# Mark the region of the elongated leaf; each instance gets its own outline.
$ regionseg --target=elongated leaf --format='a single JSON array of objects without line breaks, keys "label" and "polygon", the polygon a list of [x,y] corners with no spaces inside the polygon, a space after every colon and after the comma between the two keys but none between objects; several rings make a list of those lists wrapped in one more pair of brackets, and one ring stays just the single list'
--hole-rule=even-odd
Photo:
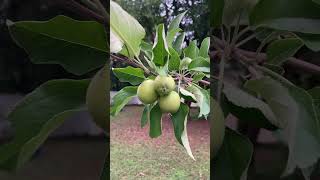
[{"label": "elongated leaf", "polygon": [[137,57],[140,53],[140,47],[141,41],[144,37],[145,35],[145,31],[144,29],[138,21],[124,10],[118,4],[113,1],[110,1],[110,27],[123,41],[126,47],[125,49],[124,47],[122,53],[126,55],[131,58],[135,56]]},{"label": "elongated leaf", "polygon": [[[288,144],[289,150],[289,155],[286,168],[283,175],[287,175],[293,172],[296,167],[303,169],[310,167],[315,164],[320,157],[320,127],[313,103],[312,97],[304,90],[284,81],[278,82],[268,77],[262,78],[263,79],[247,81],[246,85],[247,88],[260,94],[267,102],[271,100],[278,103],[268,104],[272,107],[277,108],[278,106],[277,116],[286,119],[286,121],[290,122],[284,129],[279,131],[280,137]],[[283,97],[287,97],[284,100]]]},{"label": "elongated leaf", "polygon": [[198,57],[199,52],[199,48],[197,46],[197,42],[198,41],[194,40],[189,44],[189,46],[184,49],[185,58],[186,57],[190,57],[188,58],[195,59],[197,57]]},{"label": "elongated leaf", "polygon": [[188,68],[189,70],[198,71],[209,73],[210,73],[210,62],[209,62],[204,58],[202,57],[198,57],[196,58],[189,64]]},{"label": "elongated leaf", "polygon": [[147,123],[150,118],[150,105],[145,105],[141,118],[141,128],[143,128]]},{"label": "elongated leaf", "polygon": [[153,48],[153,52],[154,56],[153,61],[156,65],[161,66],[165,65],[167,60],[168,55],[170,54],[169,51],[165,36],[165,33],[164,24],[159,24],[157,28],[157,33],[155,39],[154,45]]},{"label": "elongated leaf", "polygon": [[287,59],[295,54],[303,45],[302,41],[300,39],[296,38],[287,38],[289,39],[285,39],[277,40],[273,42],[268,46],[267,51],[267,63],[275,65],[280,65],[284,63]]},{"label": "elongated leaf", "polygon": [[247,180],[247,173],[249,165],[250,164],[253,152],[253,146],[249,140],[249,139],[241,135],[230,129],[226,129],[226,133],[224,138],[224,142],[215,159],[213,159],[211,163],[213,167],[212,175],[213,179],[217,179],[236,180]]},{"label": "elongated leaf", "polygon": [[182,13],[181,13],[174,18],[169,25],[168,31],[170,32],[171,31],[175,31],[173,30],[178,29],[181,22],[187,11],[186,11]]},{"label": "elongated leaf", "polygon": [[108,42],[105,31],[102,25],[93,21],[78,21],[65,16],[58,16],[48,21],[39,22],[33,21],[24,21],[12,23],[8,23],[8,27],[11,35],[18,45],[25,49],[33,63],[40,64],[58,64],[64,67],[68,71],[77,75],[81,75],[100,67],[106,63],[108,56],[108,51],[109,49],[107,43]]},{"label": "elongated leaf", "polygon": [[127,86],[120,90],[112,99],[113,105],[111,107],[110,113],[112,116],[116,116],[127,103],[135,96],[136,96],[137,90],[137,86]]},{"label": "elongated leaf", "polygon": [[197,102],[197,106],[200,108],[199,117],[200,117],[204,116],[206,119],[209,114],[210,110],[210,97],[209,92],[198,86],[194,84],[189,86],[185,89],[187,90],[193,94],[196,98]]},{"label": "elongated leaf", "polygon": [[195,73],[195,75],[193,77],[193,82],[196,83],[201,80],[206,76],[203,72],[199,72]]},{"label": "elongated leaf", "polygon": [[151,108],[150,115],[150,128],[149,135],[151,138],[155,138],[161,135],[162,133],[162,113],[160,108],[158,104],[156,104]]},{"label": "elongated leaf", "polygon": [[301,38],[306,46],[310,49],[316,52],[319,51],[320,51],[320,35],[318,34],[310,34],[300,33],[296,33],[299,37],[300,38]]},{"label": "elongated leaf", "polygon": [[218,27],[222,24],[222,20],[224,7],[224,0],[211,0],[210,2],[209,0],[210,16],[210,22],[213,26],[214,27]]},{"label": "elongated leaf", "polygon": [[318,120],[320,120],[320,87],[316,87],[310,90],[308,90],[308,92],[312,97],[315,109],[317,114]]},{"label": "elongated leaf", "polygon": [[170,71],[175,70],[179,70],[180,62],[181,61],[180,58],[179,54],[172,48],[169,48],[169,51],[171,55],[169,59],[168,67]]},{"label": "elongated leaf", "polygon": [[168,46],[168,47],[172,47],[172,44],[177,33],[181,31],[181,29],[179,28],[172,30],[167,33],[166,39]]},{"label": "elongated leaf", "polygon": [[196,103],[197,99],[194,94],[183,88],[180,88],[180,94],[182,95],[184,99],[194,101],[195,101]]},{"label": "elongated leaf", "polygon": [[211,156],[212,154],[214,158],[215,157],[221,147],[222,146],[225,134],[225,119],[224,114],[221,108],[217,102],[212,97],[210,102],[211,106],[211,111],[209,116],[210,124],[211,122],[210,137],[210,144]]},{"label": "elongated leaf", "polygon": [[208,37],[204,39],[201,44],[199,52],[199,56],[203,57],[204,58],[209,58],[209,54],[210,42],[210,37]]},{"label": "elongated leaf", "polygon": [[75,112],[85,109],[85,103],[86,91],[89,84],[89,80],[63,80],[54,80],[46,82],[24,98],[9,115],[8,117],[12,124],[15,130],[15,135],[13,140],[7,144],[0,146],[0,168],[11,170],[19,168],[29,160],[33,154],[54,130],[62,124],[66,118],[70,117]]},{"label": "elongated leaf", "polygon": [[270,107],[266,103],[250,94],[230,84],[225,83],[223,90],[223,92],[227,100],[226,105],[228,106],[228,110],[240,120],[249,122],[254,125],[258,127],[269,129],[274,129],[276,125],[276,127],[284,127],[285,123],[281,119],[277,119]]},{"label": "elongated leaf", "polygon": [[173,44],[173,48],[177,51],[179,55],[181,54],[182,50],[183,43],[185,39],[185,34],[184,32],[180,34],[176,39]]},{"label": "elongated leaf", "polygon": [[195,159],[192,153],[189,142],[187,132],[187,122],[189,110],[189,108],[187,105],[183,104],[181,104],[179,109],[176,113],[172,114],[172,121],[173,123],[175,136],[179,143],[184,146],[188,154],[191,158],[195,160]]},{"label": "elongated leaf", "polygon": [[144,41],[142,41],[141,44],[141,49],[147,57],[151,60],[153,56],[152,47],[152,45]]},{"label": "elongated leaf", "polygon": [[137,85],[141,83],[145,79],[144,72],[142,69],[138,68],[134,68],[130,66],[128,66],[124,68],[112,68],[112,70],[115,76],[122,82],[128,82],[133,85]]},{"label": "elongated leaf", "polygon": [[296,32],[316,34],[320,34],[320,16],[319,9],[320,11],[320,6],[310,0],[280,0],[282,1],[274,0],[260,0],[256,6],[255,6],[250,15],[250,21],[251,25],[267,27],[280,30],[292,31]]}]

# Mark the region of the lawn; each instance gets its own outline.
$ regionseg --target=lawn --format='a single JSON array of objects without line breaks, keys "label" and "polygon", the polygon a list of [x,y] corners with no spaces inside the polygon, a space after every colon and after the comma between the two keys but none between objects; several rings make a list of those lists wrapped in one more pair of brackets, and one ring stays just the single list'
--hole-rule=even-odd
[{"label": "lawn", "polygon": [[196,161],[192,160],[187,154],[184,149],[175,139],[171,123],[168,118],[163,118],[162,134],[159,138],[151,139],[148,135],[148,126],[141,128],[140,125],[140,117],[142,110],[142,106],[127,106],[118,116],[111,118],[111,130],[110,134],[111,142],[111,179],[181,179],[185,180],[192,179],[209,179],[210,165],[210,157],[209,148],[210,144],[209,139],[209,125],[207,121],[201,120],[193,120],[188,123],[188,130],[189,138],[192,150],[195,157]]}]

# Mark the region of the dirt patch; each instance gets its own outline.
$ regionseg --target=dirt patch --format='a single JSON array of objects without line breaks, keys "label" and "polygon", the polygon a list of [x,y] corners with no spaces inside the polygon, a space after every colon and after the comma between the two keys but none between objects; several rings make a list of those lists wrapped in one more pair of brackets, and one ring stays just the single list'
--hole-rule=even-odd
[{"label": "dirt patch", "polygon": [[[151,143],[159,146],[170,143],[177,143],[177,140],[175,139],[172,122],[168,115],[165,116],[162,121],[162,136],[153,139],[149,137],[149,123],[143,128],[141,128],[140,123],[140,118],[144,107],[138,106],[127,106],[117,117],[113,118],[111,125],[111,141],[121,141],[129,144],[140,143],[142,142],[147,143]],[[190,145],[195,148],[201,146],[210,146],[210,131],[209,122],[205,120],[193,120],[188,122],[187,129]]]}]

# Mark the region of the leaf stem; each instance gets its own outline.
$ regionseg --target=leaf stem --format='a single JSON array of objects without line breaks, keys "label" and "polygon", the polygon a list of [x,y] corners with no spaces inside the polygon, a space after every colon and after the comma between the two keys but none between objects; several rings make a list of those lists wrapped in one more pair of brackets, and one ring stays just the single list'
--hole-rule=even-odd
[{"label": "leaf stem", "polygon": [[221,97],[223,85],[224,76],[225,64],[225,55],[224,52],[221,58],[220,65],[219,71],[220,69],[219,76],[218,86],[217,93],[217,97],[218,103],[221,103]]},{"label": "leaf stem", "polygon": [[255,32],[254,34],[251,35],[239,42],[234,46],[237,47],[237,48],[251,40],[255,38],[256,36]]}]

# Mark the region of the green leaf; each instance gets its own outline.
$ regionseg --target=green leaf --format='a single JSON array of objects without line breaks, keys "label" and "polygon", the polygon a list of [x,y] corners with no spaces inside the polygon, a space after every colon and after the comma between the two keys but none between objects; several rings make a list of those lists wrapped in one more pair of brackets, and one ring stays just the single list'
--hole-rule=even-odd
[{"label": "green leaf", "polygon": [[320,120],[320,87],[315,87],[315,88],[308,90],[308,92],[312,97],[315,109],[317,114],[318,120]]},{"label": "green leaf", "polygon": [[198,58],[199,50],[197,46],[197,42],[198,41],[194,40],[189,44],[189,46],[184,49],[185,58],[186,57],[190,57],[188,58],[195,59],[197,56]]},{"label": "green leaf", "polygon": [[165,65],[166,63],[167,57],[169,54],[168,46],[166,41],[165,34],[164,24],[159,24],[157,28],[157,32],[153,48],[153,52],[154,56],[153,61],[156,65],[161,66]]},{"label": "green leaf", "polygon": [[228,106],[228,110],[240,120],[248,122],[254,126],[269,129],[274,129],[274,126],[279,127],[285,127],[285,122],[281,119],[277,119],[270,107],[266,103],[241,89],[234,86],[230,84],[225,83],[224,85],[223,92],[226,98],[226,105]]},{"label": "green leaf", "polygon": [[183,43],[185,39],[185,34],[184,32],[180,34],[176,39],[173,44],[173,48],[177,51],[179,55],[181,54],[182,50]]},{"label": "green leaf", "polygon": [[195,75],[193,77],[193,82],[196,83],[201,80],[206,76],[203,72],[199,72],[195,73]]},{"label": "green leaf", "polygon": [[202,41],[199,53],[199,57],[200,56],[204,58],[209,58],[209,54],[210,42],[210,37],[205,38],[203,41]]},{"label": "green leaf", "polygon": [[320,35],[318,34],[308,34],[300,33],[296,33],[297,36],[299,36],[306,46],[310,49],[316,52],[319,51],[320,51]]},{"label": "green leaf", "polygon": [[143,128],[147,123],[150,118],[150,105],[145,105],[141,118],[141,128]]},{"label": "green leaf", "polygon": [[180,58],[179,54],[174,49],[170,47],[169,50],[169,51],[171,55],[169,59],[169,62],[168,67],[170,71],[177,70],[179,70],[180,62],[181,61]]},{"label": "green leaf", "polygon": [[125,44],[126,48],[123,48],[124,52],[122,53],[124,54],[131,58],[135,56],[136,57],[138,57],[140,53],[140,45],[142,40],[145,36],[145,31],[144,29],[138,21],[124,10],[118,4],[113,1],[110,1],[110,28],[122,39]]},{"label": "green leaf", "polygon": [[210,152],[213,157],[215,157],[219,151],[223,143],[224,138],[225,134],[225,119],[224,114],[222,110],[217,101],[212,98],[211,98],[210,104],[211,102],[211,111],[209,116],[210,124],[211,122],[210,137],[211,135],[210,142],[210,148],[211,152]]},{"label": "green leaf", "polygon": [[210,2],[209,0],[210,17],[210,22],[213,26],[214,27],[220,27],[221,23],[222,25],[222,21],[224,6],[224,0],[211,0]]},{"label": "green leaf", "polygon": [[250,15],[250,21],[251,25],[258,26],[267,27],[280,30],[299,32],[303,33],[320,34],[320,6],[317,4],[309,0],[280,0],[282,1],[274,0],[260,0],[256,6],[255,6]]},{"label": "green leaf", "polygon": [[144,41],[142,41],[141,44],[141,49],[144,53],[149,59],[152,59],[153,55],[152,52],[153,54],[152,49],[152,45]]},{"label": "green leaf", "polygon": [[145,80],[144,71],[140,68],[136,68],[129,66],[128,66],[124,68],[112,68],[112,70],[115,76],[122,82],[128,82],[133,85],[137,85],[144,81]]},{"label": "green leaf", "polygon": [[189,156],[194,160],[195,160],[191,150],[188,138],[187,131],[187,122],[189,111],[189,107],[186,105],[182,103],[180,106],[179,110],[176,113],[172,114],[172,124],[173,122],[175,136],[179,143],[184,146]]},{"label": "green leaf", "polygon": [[271,70],[280,75],[283,75],[285,72],[284,68],[280,66],[276,65],[272,65],[272,64],[265,63],[264,66],[265,67]]},{"label": "green leaf", "polygon": [[185,15],[187,11],[186,11],[182,13],[181,13],[174,18],[169,25],[168,32],[173,31],[174,31],[179,28],[179,26],[181,22],[181,21]]},{"label": "green leaf", "polygon": [[127,86],[122,89],[112,98],[113,104],[111,107],[110,113],[112,116],[116,116],[127,103],[135,96],[136,96],[137,90],[137,86]]},{"label": "green leaf", "polygon": [[195,101],[196,103],[197,99],[194,94],[183,88],[178,89],[180,90],[181,97],[182,95],[184,99],[194,101]]},{"label": "green leaf", "polygon": [[210,73],[210,62],[208,62],[205,58],[201,57],[198,57],[192,61],[189,65],[188,68],[189,70],[198,71],[209,73]]},{"label": "green leaf", "polygon": [[43,84],[25,97],[13,110],[8,117],[15,130],[15,135],[13,140],[6,144],[0,146],[0,168],[10,170],[18,169],[30,159],[35,152],[53,131],[57,128],[68,118],[76,112],[85,109],[85,103],[86,91],[89,84],[89,80],[69,80],[65,79],[63,80],[52,80]]},{"label": "green leaf", "polygon": [[277,109],[276,116],[284,119],[289,123],[283,130],[279,130],[278,135],[288,144],[289,152],[287,166],[284,172],[284,175],[288,175],[294,171],[296,167],[303,169],[307,168],[315,164],[320,157],[320,127],[313,103],[312,97],[304,90],[284,81],[278,82],[268,77],[258,79],[256,80],[251,80],[246,83],[247,88],[261,95],[267,102],[272,109]]},{"label": "green leaf", "polygon": [[303,43],[300,39],[296,38],[287,38],[289,39],[285,39],[277,40],[273,42],[268,46],[267,51],[267,63],[275,65],[280,65],[284,63],[288,58],[293,56],[303,45]]},{"label": "green leaf", "polygon": [[162,113],[160,108],[158,104],[156,104],[151,108],[150,115],[150,128],[149,135],[151,138],[155,138],[161,135],[162,133]]},{"label": "green leaf", "polygon": [[209,92],[199,86],[198,86],[194,84],[189,86],[185,89],[187,90],[193,94],[196,98],[197,102],[197,106],[200,108],[199,117],[200,117],[204,116],[206,119],[209,114],[210,110],[210,97]]},{"label": "green leaf", "polygon": [[172,47],[172,44],[174,40],[176,34],[182,30],[179,28],[177,29],[175,29],[168,32],[166,39],[168,46],[168,47]]},{"label": "green leaf", "polygon": [[314,2],[318,4],[320,4],[320,0],[311,0]]},{"label": "green leaf", "polygon": [[253,146],[249,140],[249,139],[245,137],[230,129],[226,129],[226,133],[225,135],[223,144],[218,153],[215,159],[213,159],[211,163],[213,167],[212,179],[216,179],[237,180],[243,180],[247,179],[247,173],[251,160],[253,153]]},{"label": "green leaf", "polygon": [[222,18],[223,24],[227,26],[236,25],[237,21],[240,15],[240,25],[243,24],[247,25],[248,23],[248,14],[255,5],[256,4],[258,0],[225,0],[224,3],[223,16]]},{"label": "green leaf", "polygon": [[[39,22],[33,21],[24,21],[12,23],[8,23],[8,27],[11,35],[17,44],[23,48],[29,55],[32,62],[38,64],[58,64],[64,67],[67,71],[77,75],[81,75],[91,71],[105,64],[108,58],[108,49],[106,34],[103,26],[97,22],[91,21],[78,21],[65,16],[58,16],[48,21]],[[95,36],[89,36],[93,34]]]}]

